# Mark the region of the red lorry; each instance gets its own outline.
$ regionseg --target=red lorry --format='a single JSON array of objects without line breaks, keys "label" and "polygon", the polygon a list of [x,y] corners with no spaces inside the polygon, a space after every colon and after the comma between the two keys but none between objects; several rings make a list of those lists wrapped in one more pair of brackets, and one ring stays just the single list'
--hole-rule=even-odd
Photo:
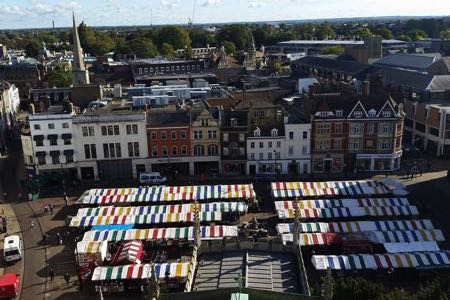
[{"label": "red lorry", "polygon": [[1,276],[0,277],[0,299],[10,299],[15,298],[18,294],[19,288],[19,284],[20,280],[18,275],[13,273],[8,273]]}]

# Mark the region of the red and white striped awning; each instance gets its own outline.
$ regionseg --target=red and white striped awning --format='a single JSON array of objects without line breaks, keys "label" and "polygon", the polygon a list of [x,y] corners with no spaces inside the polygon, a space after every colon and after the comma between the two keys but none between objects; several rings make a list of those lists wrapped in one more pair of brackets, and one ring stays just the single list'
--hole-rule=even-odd
[{"label": "red and white striped awning", "polygon": [[133,240],[122,245],[113,258],[111,265],[117,265],[125,262],[126,263],[140,263],[141,257],[142,259],[143,249],[143,245],[141,241],[137,240]]}]

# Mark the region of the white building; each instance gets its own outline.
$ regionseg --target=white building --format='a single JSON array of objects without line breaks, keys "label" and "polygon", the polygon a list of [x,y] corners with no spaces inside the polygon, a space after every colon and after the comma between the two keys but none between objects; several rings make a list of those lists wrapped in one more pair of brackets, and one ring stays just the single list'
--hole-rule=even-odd
[{"label": "white building", "polygon": [[[29,120],[32,145],[32,158],[28,156],[25,161],[33,165],[34,170],[36,174],[48,172],[68,172],[74,176],[75,165],[73,129],[72,120],[75,115],[72,104],[69,103],[66,107],[62,106],[51,106],[47,112],[37,113],[33,113],[29,115]],[[30,152],[30,145],[26,144],[26,152]]]},{"label": "white building", "polygon": [[6,139],[9,132],[14,126],[16,121],[16,113],[20,104],[19,89],[14,85],[0,79],[0,154],[1,156],[1,151],[6,145]]},{"label": "white building", "polygon": [[151,169],[147,160],[148,155],[146,125],[146,116],[145,112],[120,109],[119,105],[112,105],[92,110],[77,116],[74,120],[74,137],[77,141],[76,146],[77,167],[78,175],[81,180],[92,179],[125,179],[136,178],[138,174]]},{"label": "white building", "polygon": [[292,122],[286,117],[284,124],[276,128],[258,128],[248,133],[247,144],[247,175],[266,174],[306,174],[310,172],[310,140],[311,124],[298,123]]}]

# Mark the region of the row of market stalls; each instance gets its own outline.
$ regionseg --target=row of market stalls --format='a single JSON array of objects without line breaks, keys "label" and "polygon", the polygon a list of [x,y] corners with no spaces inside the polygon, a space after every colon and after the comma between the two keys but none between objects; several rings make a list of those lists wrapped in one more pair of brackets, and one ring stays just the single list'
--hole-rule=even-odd
[{"label": "row of market stalls", "polygon": [[434,227],[430,219],[416,219],[419,215],[418,207],[411,205],[406,197],[407,191],[401,183],[392,179],[381,181],[364,180],[360,181],[297,182],[280,182],[272,183],[272,195],[275,201],[275,208],[281,222],[275,227],[283,243],[292,243],[294,239],[294,223],[285,222],[299,217],[298,229],[299,235],[297,240],[300,247],[313,248],[311,259],[313,267],[317,270],[333,269],[338,270],[349,270],[401,268],[428,268],[450,266],[450,252],[440,250],[440,244],[446,240],[442,231]]},{"label": "row of market stalls", "polygon": [[249,204],[253,203],[256,196],[252,185],[231,185],[192,186],[172,187],[166,186],[108,189],[92,189],[85,192],[77,202],[80,207],[75,216],[70,219],[70,226],[83,230],[83,237],[77,245],[75,252],[79,266],[80,278],[91,284],[99,285],[104,292],[126,291],[131,289],[144,290],[152,276],[152,268],[158,282],[170,291],[178,291],[183,290],[188,277],[193,271],[193,242],[197,231],[200,241],[234,239],[238,236],[238,227],[233,224],[239,216],[247,212]]},{"label": "row of market stalls", "polygon": [[252,184],[235,184],[233,185],[211,185],[189,186],[180,186],[176,187],[170,186],[141,187],[137,188],[121,188],[99,189],[91,189],[87,191],[78,199],[78,203],[83,204],[87,204],[106,205],[124,203],[167,202],[191,202],[195,201],[202,202],[208,202],[214,200],[230,201],[233,199],[244,199],[250,202],[254,200],[256,196]]}]

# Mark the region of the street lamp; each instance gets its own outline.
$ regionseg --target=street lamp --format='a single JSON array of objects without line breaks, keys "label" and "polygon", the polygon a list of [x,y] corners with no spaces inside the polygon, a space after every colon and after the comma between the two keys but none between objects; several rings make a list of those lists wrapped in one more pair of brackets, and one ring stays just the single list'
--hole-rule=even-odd
[{"label": "street lamp", "polygon": [[277,152],[274,148],[273,152],[274,154],[274,169],[275,173],[277,173],[278,175],[277,168]]}]

